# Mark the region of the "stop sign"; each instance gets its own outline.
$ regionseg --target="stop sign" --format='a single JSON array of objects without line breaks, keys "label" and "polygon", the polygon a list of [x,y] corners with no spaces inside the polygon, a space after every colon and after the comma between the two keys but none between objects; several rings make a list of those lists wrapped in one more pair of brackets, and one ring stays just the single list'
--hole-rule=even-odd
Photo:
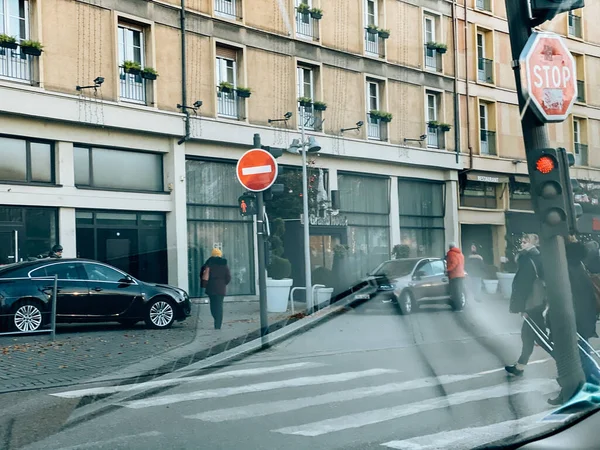
[{"label": "stop sign", "polygon": [[577,80],[575,60],[560,36],[550,32],[533,32],[520,55],[521,87],[526,100],[530,100],[531,105],[538,116],[543,122],[563,122],[568,116],[571,108],[577,97]]},{"label": "stop sign", "polygon": [[276,180],[278,173],[278,166],[274,157],[267,151],[260,149],[252,149],[243,154],[237,163],[236,172],[238,180],[247,190],[257,192],[263,191],[269,188]]}]

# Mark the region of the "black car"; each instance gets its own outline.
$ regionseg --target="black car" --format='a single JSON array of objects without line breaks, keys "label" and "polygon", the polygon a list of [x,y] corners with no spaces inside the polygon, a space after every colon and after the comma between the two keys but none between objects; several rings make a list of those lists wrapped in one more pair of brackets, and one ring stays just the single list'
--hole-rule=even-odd
[{"label": "black car", "polygon": [[191,303],[188,295],[184,290],[171,286],[143,282],[110,265],[96,261],[81,259],[51,259],[50,258],[12,264],[0,267],[0,318],[4,319],[0,324],[0,328],[6,328],[17,331],[30,332],[38,330],[49,322],[51,317],[51,303],[55,274],[58,279],[57,288],[56,322],[106,322],[115,321],[127,326],[132,326],[143,319],[149,327],[161,329],[170,327],[174,321],[182,321],[191,314]]}]

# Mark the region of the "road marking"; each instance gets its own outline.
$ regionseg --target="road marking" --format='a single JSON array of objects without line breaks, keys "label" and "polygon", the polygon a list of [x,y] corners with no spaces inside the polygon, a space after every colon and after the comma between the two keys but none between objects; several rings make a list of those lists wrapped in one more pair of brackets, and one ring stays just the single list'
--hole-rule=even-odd
[{"label": "road marking", "polygon": [[441,449],[466,450],[481,446],[492,442],[537,428],[547,426],[549,426],[539,421],[551,412],[550,410],[545,412],[517,419],[510,420],[485,426],[477,427],[472,427],[455,430],[451,430],[433,434],[420,436],[414,438],[403,440],[396,440],[381,444],[382,446],[394,449],[411,450],[437,450]]},{"label": "road marking", "polygon": [[273,168],[269,165],[264,165],[262,166],[258,166],[242,168],[242,175],[253,175],[267,173],[271,173]]},{"label": "road marking", "polygon": [[156,431],[147,432],[138,434],[121,436],[106,440],[101,441],[89,442],[84,443],[66,447],[62,447],[55,450],[78,450],[96,447],[106,447],[106,444],[111,444],[129,440],[147,437],[157,437],[163,433]]},{"label": "road marking", "polygon": [[557,390],[556,381],[545,379],[530,379],[516,385],[504,384],[456,393],[450,395],[393,407],[374,410],[306,424],[299,426],[287,427],[271,431],[285,434],[308,436],[317,436],[353,428],[357,428],[433,410],[494,398],[537,391],[546,394]]},{"label": "road marking", "polygon": [[[502,368],[498,368],[480,372],[478,372],[478,375],[485,375],[497,372],[505,371],[505,367],[500,367]],[[528,365],[539,364],[544,363],[551,360],[551,358],[547,358],[545,359],[533,361],[528,363]]]},{"label": "road marking", "polygon": [[349,381],[361,378],[396,373],[396,370],[386,369],[371,369],[363,371],[350,372],[328,375],[295,378],[291,379],[232,387],[212,389],[179,394],[168,395],[121,403],[125,407],[137,409],[155,406],[168,405],[176,403],[211,398],[224,397],[241,394],[266,391],[279,389],[340,382]]},{"label": "road marking", "polygon": [[439,377],[430,377],[402,382],[353,389],[328,393],[317,396],[253,404],[241,407],[234,407],[214,410],[184,417],[191,419],[196,419],[211,422],[219,422],[266,416],[278,413],[290,412],[304,408],[332,403],[350,401],[404,391],[449,384],[480,377],[477,375],[444,375]]},{"label": "road marking", "polygon": [[277,373],[299,369],[305,369],[325,366],[326,364],[310,362],[301,362],[272,367],[268,367],[245,369],[210,374],[190,377],[185,377],[174,379],[158,380],[135,384],[92,388],[62,392],[51,394],[51,395],[64,398],[79,398],[87,396],[110,394],[135,390],[140,389],[148,389],[176,385],[184,383],[199,382],[205,382],[249,376],[253,376]]}]

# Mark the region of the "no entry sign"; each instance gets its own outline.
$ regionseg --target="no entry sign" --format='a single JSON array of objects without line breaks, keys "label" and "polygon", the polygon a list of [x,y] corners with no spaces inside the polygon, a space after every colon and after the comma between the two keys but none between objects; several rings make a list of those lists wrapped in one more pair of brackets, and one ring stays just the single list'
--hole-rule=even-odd
[{"label": "no entry sign", "polygon": [[265,190],[272,186],[276,179],[278,174],[278,166],[274,157],[267,151],[260,149],[253,149],[246,152],[238,161],[236,171],[238,180],[247,190],[255,192],[260,192]]},{"label": "no entry sign", "polygon": [[571,108],[577,97],[577,84],[576,65],[573,57],[561,37],[553,33],[545,32],[534,32],[530,37],[520,56],[521,85],[525,99],[529,101],[532,108],[543,122],[563,122],[568,116]]}]

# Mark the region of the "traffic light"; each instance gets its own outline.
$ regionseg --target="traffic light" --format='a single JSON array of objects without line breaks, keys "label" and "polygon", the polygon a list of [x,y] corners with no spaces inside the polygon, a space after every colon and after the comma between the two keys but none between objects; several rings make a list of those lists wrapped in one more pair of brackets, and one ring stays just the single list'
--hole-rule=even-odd
[{"label": "traffic light", "polygon": [[249,216],[256,215],[258,211],[257,202],[256,196],[251,193],[247,192],[238,198],[239,209],[241,216]]},{"label": "traffic light", "polygon": [[535,19],[535,24],[538,25],[546,21],[553,19],[557,14],[577,9],[584,8],[584,0],[531,0],[530,2],[532,19]]}]

